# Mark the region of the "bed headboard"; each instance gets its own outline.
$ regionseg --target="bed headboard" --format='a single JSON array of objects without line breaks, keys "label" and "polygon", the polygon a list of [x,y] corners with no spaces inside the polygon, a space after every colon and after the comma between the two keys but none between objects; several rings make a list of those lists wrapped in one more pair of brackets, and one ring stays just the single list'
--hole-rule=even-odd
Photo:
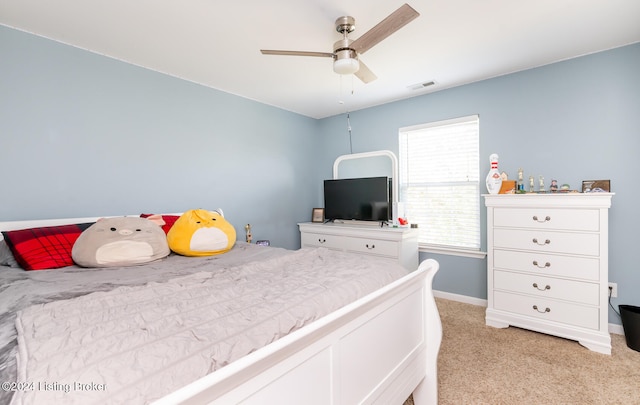
[{"label": "bed headboard", "polygon": [[[0,231],[10,231],[30,228],[62,225],[82,223],[95,222],[100,218],[118,217],[119,216],[100,216],[98,217],[63,218],[57,219],[22,220],[16,221],[8,221],[0,222]],[[163,215],[182,215],[182,213],[169,213]],[[135,214],[133,215],[122,215],[124,216],[137,217],[141,214]],[[0,232],[0,240],[4,239]]]}]

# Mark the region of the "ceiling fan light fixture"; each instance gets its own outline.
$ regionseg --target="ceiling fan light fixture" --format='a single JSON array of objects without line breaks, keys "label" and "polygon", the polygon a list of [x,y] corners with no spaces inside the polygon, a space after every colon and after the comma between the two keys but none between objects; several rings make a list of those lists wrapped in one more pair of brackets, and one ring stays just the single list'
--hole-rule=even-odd
[{"label": "ceiling fan light fixture", "polygon": [[360,66],[359,67],[359,62],[357,59],[348,58],[344,59],[335,59],[333,67],[334,72],[338,73],[343,75],[352,74],[358,71]]},{"label": "ceiling fan light fixture", "polygon": [[[335,50],[334,51],[335,57],[333,67],[334,72],[338,73],[343,75],[352,74],[358,71],[360,67],[356,52],[352,49],[348,48],[339,48],[339,46],[342,41],[338,41],[334,46]],[[346,45],[348,46],[348,42]]]}]

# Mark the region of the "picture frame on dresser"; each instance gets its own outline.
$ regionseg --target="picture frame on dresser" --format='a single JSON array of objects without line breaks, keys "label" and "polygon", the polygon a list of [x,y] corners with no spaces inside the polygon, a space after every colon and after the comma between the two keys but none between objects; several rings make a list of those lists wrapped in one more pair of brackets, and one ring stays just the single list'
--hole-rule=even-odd
[{"label": "picture frame on dresser", "polygon": [[324,208],[313,208],[312,213],[312,222],[315,223],[320,223],[324,222]]},{"label": "picture frame on dresser", "polygon": [[610,180],[582,180],[582,193],[601,192],[610,192],[611,190],[610,184]]}]

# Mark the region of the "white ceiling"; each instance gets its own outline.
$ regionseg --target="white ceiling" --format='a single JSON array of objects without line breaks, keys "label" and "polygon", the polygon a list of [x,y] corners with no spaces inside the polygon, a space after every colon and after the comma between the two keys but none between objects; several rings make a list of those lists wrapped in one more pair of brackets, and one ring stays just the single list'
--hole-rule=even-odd
[{"label": "white ceiling", "polygon": [[[0,0],[0,24],[15,28],[224,91],[315,118],[321,118],[543,65],[640,41],[640,0],[408,0],[409,4],[422,15],[365,53],[361,58],[379,79],[365,85],[353,76],[340,76],[333,72],[331,58],[261,55],[259,49],[275,49],[332,52],[332,46],[342,35],[335,31],[334,21],[345,14],[355,17],[356,29],[349,38],[356,39],[405,2],[401,0],[267,0],[232,1],[210,0],[56,0]],[[411,91],[412,85],[435,80],[436,86]]]}]

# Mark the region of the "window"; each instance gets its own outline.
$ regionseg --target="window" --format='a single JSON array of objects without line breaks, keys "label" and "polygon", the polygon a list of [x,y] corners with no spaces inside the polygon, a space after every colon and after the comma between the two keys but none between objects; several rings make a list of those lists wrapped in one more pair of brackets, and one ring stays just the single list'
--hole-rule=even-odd
[{"label": "window", "polygon": [[479,137],[479,117],[475,115],[460,118],[404,128],[399,130],[399,188],[400,200],[404,203],[406,216],[411,222],[419,224],[419,244],[422,249],[432,251],[468,253],[473,256],[480,252]]}]

